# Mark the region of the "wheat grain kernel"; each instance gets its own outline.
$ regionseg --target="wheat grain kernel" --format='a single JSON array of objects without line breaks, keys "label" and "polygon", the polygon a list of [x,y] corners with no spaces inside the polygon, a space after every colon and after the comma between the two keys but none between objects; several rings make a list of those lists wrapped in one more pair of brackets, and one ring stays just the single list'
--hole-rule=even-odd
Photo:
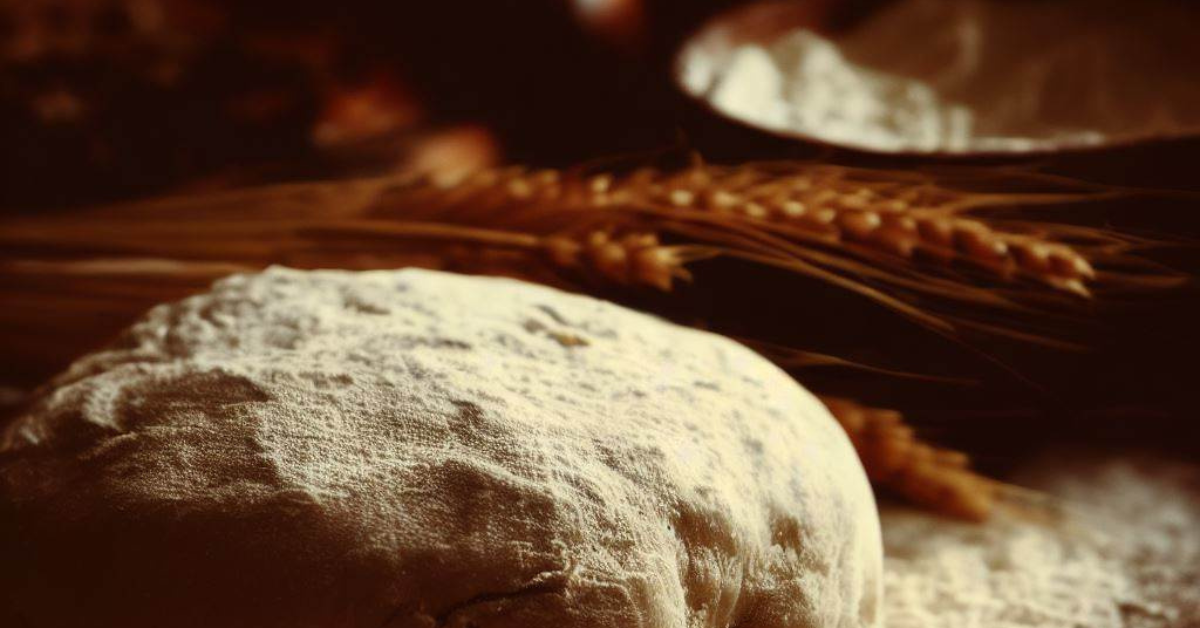
[{"label": "wheat grain kernel", "polygon": [[825,204],[839,199],[839,193],[831,189],[827,188],[818,190],[813,194],[812,201],[817,204]]},{"label": "wheat grain kernel", "polygon": [[529,182],[523,178],[515,178],[508,182],[507,187],[508,193],[514,198],[523,200],[530,198],[533,194],[533,189]]},{"label": "wheat grain kernel", "polygon": [[869,193],[864,193],[866,190],[860,190],[851,194],[842,196],[838,200],[839,205],[848,209],[861,210],[865,210],[869,208],[871,199]]},{"label": "wheat grain kernel", "polygon": [[1011,245],[1014,255],[1021,267],[1034,274],[1038,275],[1050,272],[1053,266],[1050,259],[1050,248],[1040,243],[1022,242]]},{"label": "wheat grain kernel", "polygon": [[838,212],[830,208],[819,208],[809,215],[818,223],[824,225],[832,225],[838,216]]},{"label": "wheat grain kernel", "polygon": [[705,204],[712,209],[725,209],[733,207],[740,203],[741,199],[738,196],[724,190],[718,189],[710,192],[705,195]]},{"label": "wheat grain kernel", "polygon": [[842,212],[838,223],[842,228],[846,234],[855,239],[862,240],[868,239],[876,229],[882,225],[882,221],[877,213],[872,212],[858,211],[852,212]]},{"label": "wheat grain kernel", "polygon": [[953,226],[948,218],[933,216],[917,219],[918,230],[924,243],[940,248],[949,249],[953,246],[954,236]]},{"label": "wheat grain kernel", "polygon": [[740,205],[739,209],[742,214],[752,219],[763,219],[768,216],[768,212],[761,204],[754,202],[747,202]]},{"label": "wheat grain kernel", "polygon": [[888,226],[876,231],[873,241],[891,254],[907,258],[914,256],[917,245],[912,233],[892,226]]},{"label": "wheat grain kernel", "polygon": [[545,243],[545,247],[550,258],[554,263],[567,267],[572,267],[577,265],[582,246],[570,239],[561,237],[551,237]]},{"label": "wheat grain kernel", "polygon": [[913,217],[905,215],[895,215],[886,213],[881,216],[884,222],[889,228],[912,234],[918,233],[918,227],[917,222]]},{"label": "wheat grain kernel", "polygon": [[685,189],[676,189],[671,192],[669,197],[672,204],[679,207],[691,206],[695,199],[694,193]]},{"label": "wheat grain kernel", "polygon": [[801,201],[786,201],[779,205],[779,208],[786,218],[798,218],[804,216],[807,210],[806,206]]},{"label": "wheat grain kernel", "polygon": [[1008,252],[1007,244],[1002,240],[996,237],[982,224],[975,222],[961,222],[954,228],[955,241],[969,256],[977,261],[992,262],[1005,258]]},{"label": "wheat grain kernel", "polygon": [[1085,259],[1066,248],[1056,248],[1051,250],[1049,255],[1052,268],[1055,273],[1070,277],[1079,277],[1094,278],[1094,270]]},{"label": "wheat grain kernel", "polygon": [[592,261],[599,272],[608,278],[619,283],[628,283],[629,257],[625,248],[614,242],[610,241],[606,238],[598,241],[594,238],[590,248]]},{"label": "wheat grain kernel", "polygon": [[1080,296],[1087,297],[1091,294],[1082,280],[1078,278],[1070,278],[1054,276],[1049,276],[1042,279],[1046,283],[1061,290],[1073,293]]},{"label": "wheat grain kernel", "polygon": [[530,179],[540,185],[552,185],[558,183],[561,179],[561,175],[557,170],[549,169],[542,169],[531,174]]},{"label": "wheat grain kernel", "polygon": [[608,192],[613,183],[613,178],[611,175],[603,174],[594,176],[588,181],[588,190],[594,194],[602,194]]},{"label": "wheat grain kernel", "polygon": [[636,249],[654,247],[658,245],[657,237],[653,234],[649,233],[632,233],[625,236],[621,239],[621,244],[628,249]]},{"label": "wheat grain kernel", "polygon": [[674,256],[667,249],[659,247],[641,249],[634,255],[634,270],[636,278],[641,282],[666,291],[671,290],[674,262]]}]

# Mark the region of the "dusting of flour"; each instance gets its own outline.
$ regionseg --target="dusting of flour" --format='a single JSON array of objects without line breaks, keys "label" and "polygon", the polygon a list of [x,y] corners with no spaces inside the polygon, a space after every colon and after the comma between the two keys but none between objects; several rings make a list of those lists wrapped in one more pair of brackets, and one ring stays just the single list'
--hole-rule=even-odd
[{"label": "dusting of flour", "polygon": [[864,473],[845,434],[820,403],[770,362],[726,338],[678,326],[601,301],[520,282],[415,270],[357,273],[277,270],[222,280],[211,293],[155,308],[112,348],[80,360],[37,397],[0,439],[0,516],[0,591],[0,626],[384,628],[862,628],[879,625],[882,556],[877,514]]},{"label": "dusting of flour", "polygon": [[1086,146],[1200,132],[1200,86],[1195,65],[1200,57],[1200,38],[1194,36],[1200,13],[1186,1],[1060,0],[1055,2],[998,0],[898,0],[835,40],[801,29],[787,31],[772,40],[697,46],[683,56],[684,85],[730,116],[773,130],[794,132],[837,144],[877,151],[948,152],[1012,152]]},{"label": "dusting of flour", "polygon": [[885,603],[888,628],[1190,628],[1200,625],[1200,467],[1134,456],[1118,458],[1089,455],[1059,455],[1047,458],[1024,472],[1021,481],[1046,492],[1062,510],[1048,520],[1005,511],[984,525],[960,524],[904,508],[884,507],[882,517],[887,558]]}]

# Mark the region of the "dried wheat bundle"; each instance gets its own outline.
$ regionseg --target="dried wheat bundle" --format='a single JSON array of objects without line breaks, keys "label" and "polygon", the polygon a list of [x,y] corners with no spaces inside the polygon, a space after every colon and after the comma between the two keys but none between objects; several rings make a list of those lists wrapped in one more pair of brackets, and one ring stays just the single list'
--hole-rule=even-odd
[{"label": "dried wheat bundle", "polygon": [[[1033,326],[1071,315],[1071,308],[1111,288],[1160,285],[1171,278],[1131,256],[1141,241],[1103,230],[1037,220],[1035,216],[995,218],[990,211],[1086,200],[1096,192],[991,194],[912,173],[869,171],[801,163],[719,166],[697,163],[673,169],[638,168],[621,172],[502,169],[481,171],[453,181],[407,176],[265,187],[95,209],[58,216],[6,219],[0,223],[0,340],[10,350],[7,359],[30,365],[58,363],[103,341],[150,305],[196,292],[224,273],[276,264],[359,269],[417,266],[510,275],[579,290],[607,287],[671,291],[676,282],[690,280],[689,263],[715,256],[727,256],[829,282],[873,300],[945,336],[971,328],[1042,340],[1006,319],[996,325],[988,316],[1023,317]],[[986,481],[966,470],[963,456],[921,444],[894,416],[836,401],[831,404],[853,437],[872,477],[909,498],[954,515],[978,518],[991,504]]]}]

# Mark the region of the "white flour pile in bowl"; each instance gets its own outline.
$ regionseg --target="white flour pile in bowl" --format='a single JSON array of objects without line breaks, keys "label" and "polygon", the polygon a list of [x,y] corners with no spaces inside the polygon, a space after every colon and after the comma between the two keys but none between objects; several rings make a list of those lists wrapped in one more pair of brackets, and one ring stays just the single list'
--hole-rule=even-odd
[{"label": "white flour pile in bowl", "polygon": [[1200,38],[1195,35],[1200,12],[1188,3],[1168,0],[1125,1],[1121,0],[897,0],[846,33],[832,39],[798,27],[760,42],[739,36],[736,19],[709,27],[680,56],[683,87],[733,118],[768,130],[800,135],[854,148],[885,152],[998,153],[1078,148],[1200,133]]}]

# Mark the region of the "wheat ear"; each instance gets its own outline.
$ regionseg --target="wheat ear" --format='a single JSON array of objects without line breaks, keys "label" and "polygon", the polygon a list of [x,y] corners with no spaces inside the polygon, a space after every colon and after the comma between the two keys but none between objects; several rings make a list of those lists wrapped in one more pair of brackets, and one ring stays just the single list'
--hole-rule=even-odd
[{"label": "wheat ear", "polygon": [[738,171],[707,167],[667,176],[651,171],[636,172],[629,177],[630,188],[616,192],[618,202],[639,198],[682,207],[695,207],[718,214],[734,214],[747,220],[767,223],[782,232],[835,244],[857,245],[877,253],[908,259],[919,257],[938,264],[962,263],[986,270],[1004,279],[1021,276],[1060,290],[1087,295],[1086,283],[1095,279],[1095,270],[1085,257],[1069,246],[1033,236],[999,231],[983,222],[960,215],[969,197],[946,193],[928,194],[917,188],[880,187],[848,179],[846,169],[812,167],[807,173],[781,177],[749,177]]},{"label": "wheat ear", "polygon": [[891,410],[868,407],[847,399],[823,396],[822,401],[846,431],[861,459],[868,476],[872,481],[911,502],[949,516],[978,521],[986,519],[994,508],[998,484],[970,470],[968,456],[961,452],[936,447],[918,440],[912,427],[906,424],[901,413]]},{"label": "wheat ear", "polygon": [[[560,235],[582,240],[588,231],[622,229],[719,249],[723,253],[831,280],[894,307],[884,296],[893,289],[974,305],[1020,311],[1023,300],[1044,299],[1030,284],[1045,287],[1054,293],[1085,297],[1114,273],[1098,274],[1094,260],[1118,258],[1130,241],[1108,231],[1037,221],[1001,221],[974,215],[989,207],[1024,206],[1034,203],[1086,200],[1085,194],[989,194],[951,189],[902,173],[884,173],[810,164],[760,164],[732,167],[697,164],[668,172],[643,168],[624,174],[508,168],[481,171],[452,182],[409,177],[283,186],[194,199],[179,199],[91,212],[92,218],[122,222],[127,218],[247,222],[255,219],[276,220],[300,229],[302,224],[374,220],[446,224],[543,236]],[[1001,284],[986,289],[968,274],[978,271]],[[392,235],[421,237],[414,228],[400,226]],[[383,226],[363,223],[364,230]]]},{"label": "wheat ear", "polygon": [[[611,214],[630,212],[655,220],[671,219],[705,225],[740,225],[790,241],[871,258],[885,256],[943,266],[958,265],[978,269],[1004,281],[1023,279],[1065,292],[1087,297],[1089,284],[1097,279],[1096,270],[1083,252],[1046,234],[1002,230],[965,214],[986,204],[1013,203],[1047,200],[1045,195],[990,197],[979,194],[937,188],[928,183],[888,182],[856,177],[857,170],[816,165],[796,166],[789,170],[697,165],[677,171],[639,169],[624,175],[525,170],[518,168],[480,172],[452,185],[414,185],[406,195],[396,195],[394,208],[407,212],[459,214],[467,218],[499,214],[515,224],[547,210],[570,210],[579,215],[603,210]],[[805,260],[829,264],[829,257],[810,255]]]}]

